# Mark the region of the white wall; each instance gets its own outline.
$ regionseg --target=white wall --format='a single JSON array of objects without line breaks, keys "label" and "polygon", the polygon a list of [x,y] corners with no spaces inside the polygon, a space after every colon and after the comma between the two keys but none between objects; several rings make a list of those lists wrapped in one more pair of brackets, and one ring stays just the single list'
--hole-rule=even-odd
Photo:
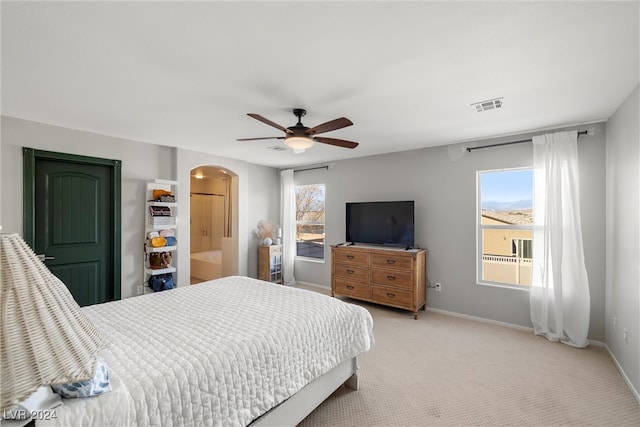
[{"label": "white wall", "polygon": [[250,164],[249,169],[249,180],[251,187],[249,192],[251,199],[252,206],[261,207],[258,209],[251,209],[248,213],[249,246],[248,257],[248,276],[257,278],[257,266],[258,246],[261,240],[254,234],[254,230],[260,220],[266,220],[278,224],[280,219],[279,215],[280,211],[280,178],[277,169]]},{"label": "white wall", "polygon": [[[640,391],[640,225],[640,91],[638,86],[607,122],[606,179],[606,228],[607,232],[606,243],[606,344],[635,388],[637,398]],[[627,341],[624,340],[624,328],[628,331]]]},{"label": "white wall", "polygon": [[[427,276],[431,283],[439,282],[443,285],[441,293],[428,289],[427,303],[428,307],[524,326],[531,327],[528,291],[477,285],[475,276],[476,256],[476,171],[527,166],[532,166],[532,145],[528,143],[474,151],[454,161],[449,153],[454,147],[438,147],[334,162],[332,169],[301,172],[294,174],[296,184],[326,183],[326,244],[336,244],[345,241],[345,202],[352,201],[415,200],[416,243],[427,250]],[[593,128],[596,135],[580,137],[578,141],[580,162],[582,219],[587,270],[589,275],[591,298],[591,319],[589,338],[604,341],[605,287],[605,125],[600,123],[587,126],[580,126],[580,130]],[[297,260],[295,266],[295,280],[330,286],[330,249],[327,245],[324,263]],[[532,133],[478,142],[479,145],[531,138]]]}]

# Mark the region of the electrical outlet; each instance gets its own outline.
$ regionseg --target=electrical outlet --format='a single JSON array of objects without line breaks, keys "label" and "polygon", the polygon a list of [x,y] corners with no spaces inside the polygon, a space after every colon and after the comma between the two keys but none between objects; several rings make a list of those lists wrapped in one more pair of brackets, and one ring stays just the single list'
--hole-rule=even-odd
[{"label": "electrical outlet", "polygon": [[628,344],[628,332],[626,328],[624,328],[623,333],[623,337],[625,344]]},{"label": "electrical outlet", "polygon": [[441,291],[441,287],[442,287],[441,283],[435,283],[435,291],[439,292]]},{"label": "electrical outlet", "polygon": [[143,293],[143,286],[138,286],[137,289],[137,295],[142,295]]},{"label": "electrical outlet", "polygon": [[616,330],[617,322],[617,318],[615,317],[613,317],[612,322],[614,332]]}]

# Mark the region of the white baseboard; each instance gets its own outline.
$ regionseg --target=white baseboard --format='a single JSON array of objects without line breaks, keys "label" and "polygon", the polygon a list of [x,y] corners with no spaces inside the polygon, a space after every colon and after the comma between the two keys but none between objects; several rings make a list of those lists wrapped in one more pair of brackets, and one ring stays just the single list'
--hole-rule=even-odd
[{"label": "white baseboard", "polygon": [[533,328],[509,323],[505,322],[497,321],[480,317],[472,316],[444,310],[427,307],[426,310],[432,312],[465,319],[489,324],[496,325],[533,333]]},{"label": "white baseboard", "polygon": [[638,403],[640,404],[640,394],[628,377],[624,371],[622,367],[617,360],[615,356],[609,347],[605,342],[604,347],[613,361],[615,365],[626,384]]},{"label": "white baseboard", "polygon": [[327,292],[327,293],[331,291],[331,287],[329,287],[313,283],[298,281],[296,281],[296,284],[300,284],[300,285],[312,287],[316,288],[321,289]]}]

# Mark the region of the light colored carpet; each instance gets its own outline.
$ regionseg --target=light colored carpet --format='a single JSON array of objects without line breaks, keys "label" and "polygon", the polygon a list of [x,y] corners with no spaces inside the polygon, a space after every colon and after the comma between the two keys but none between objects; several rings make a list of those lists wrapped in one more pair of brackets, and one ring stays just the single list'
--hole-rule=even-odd
[{"label": "light colored carpet", "polygon": [[[373,349],[360,357],[359,390],[354,391],[341,387],[301,423],[300,427],[329,426],[640,426],[640,407],[604,348],[591,346],[585,349],[576,349],[566,345],[550,342],[529,332],[430,312],[421,312],[418,321],[409,312],[348,300],[365,307],[373,314],[375,342]],[[322,292],[319,288],[300,286]]]}]

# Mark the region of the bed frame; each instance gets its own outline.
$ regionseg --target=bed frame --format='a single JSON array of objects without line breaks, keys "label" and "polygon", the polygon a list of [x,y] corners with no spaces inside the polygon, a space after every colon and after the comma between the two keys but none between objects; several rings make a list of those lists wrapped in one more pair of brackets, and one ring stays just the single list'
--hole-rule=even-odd
[{"label": "bed frame", "polygon": [[328,397],[343,384],[353,390],[358,390],[357,368],[358,370],[357,358],[352,358],[339,365],[327,373],[308,384],[294,395],[254,421],[249,425],[259,427],[276,425],[281,426],[295,426],[305,418]]}]

